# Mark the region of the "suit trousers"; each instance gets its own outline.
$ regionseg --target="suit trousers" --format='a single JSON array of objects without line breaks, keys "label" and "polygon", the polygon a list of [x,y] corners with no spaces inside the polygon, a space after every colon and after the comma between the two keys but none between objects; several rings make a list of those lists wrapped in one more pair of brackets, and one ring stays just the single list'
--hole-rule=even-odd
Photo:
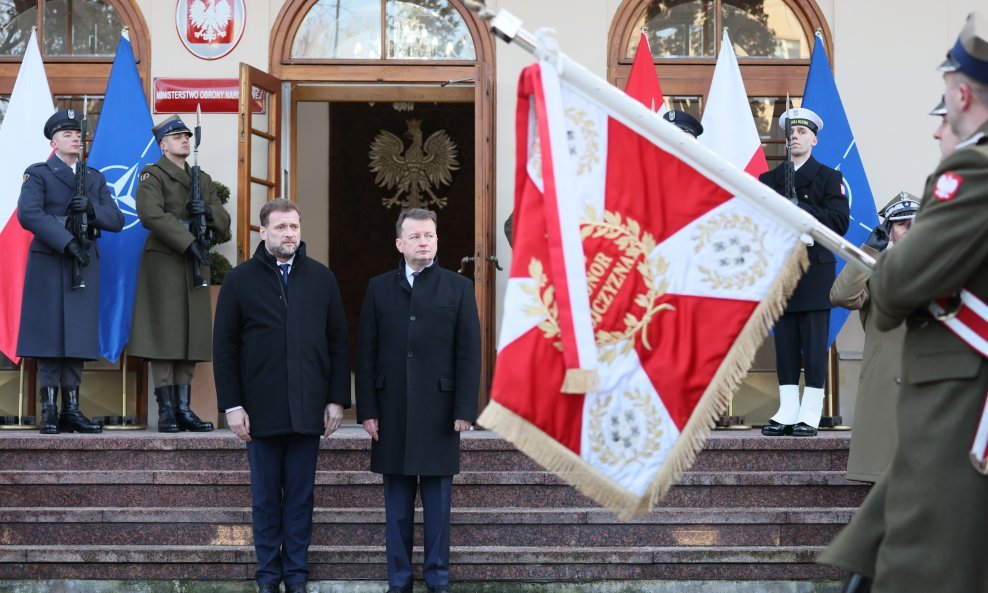
[{"label": "suit trousers", "polygon": [[449,584],[450,521],[452,476],[412,476],[385,474],[383,478],[385,495],[386,523],[386,549],[389,586],[412,590],[413,576],[411,565],[414,525],[414,505],[417,488],[421,495],[424,518],[424,551],[423,576],[429,588]]},{"label": "suit trousers", "polygon": [[292,434],[269,437],[255,438],[246,444],[251,475],[253,534],[258,566],[254,580],[259,584],[292,584],[306,581],[308,576],[307,552],[312,538],[314,497],[314,483],[320,436]]},{"label": "suit trousers", "polygon": [[782,315],[774,327],[774,338],[776,353],[777,376],[780,385],[798,385],[802,365],[804,374],[805,387],[823,388],[826,380],[828,364],[828,347],[830,310],[787,312]]},{"label": "suit trousers", "polygon": [[55,386],[70,387],[78,387],[81,383],[84,360],[74,358],[37,358],[37,364],[39,387]]}]

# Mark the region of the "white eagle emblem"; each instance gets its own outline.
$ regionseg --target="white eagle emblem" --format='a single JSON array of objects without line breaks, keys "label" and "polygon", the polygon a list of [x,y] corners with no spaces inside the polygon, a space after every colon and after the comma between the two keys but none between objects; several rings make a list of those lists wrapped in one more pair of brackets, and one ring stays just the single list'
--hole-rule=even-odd
[{"label": "white eagle emblem", "polygon": [[961,176],[957,175],[952,172],[946,172],[938,178],[934,191],[934,196],[940,201],[947,201],[953,198],[956,194],[961,184],[962,180]]},{"label": "white eagle emblem", "polygon": [[226,30],[230,23],[232,15],[232,9],[229,0],[195,0],[189,4],[189,24],[196,29],[193,33],[195,37],[207,42],[212,42],[226,35]]}]

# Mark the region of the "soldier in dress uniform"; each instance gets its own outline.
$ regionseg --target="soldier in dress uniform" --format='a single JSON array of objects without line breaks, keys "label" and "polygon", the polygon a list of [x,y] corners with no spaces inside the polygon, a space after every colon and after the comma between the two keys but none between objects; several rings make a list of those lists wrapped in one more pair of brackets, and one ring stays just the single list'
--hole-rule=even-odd
[{"label": "soldier in dress uniform", "polygon": [[[774,330],[777,372],[780,388],[780,407],[761,432],[767,436],[816,436],[822,412],[827,367],[830,308],[829,294],[835,279],[836,261],[834,254],[820,244],[808,247],[809,268],[798,284]],[[788,109],[779,119],[780,126],[790,134],[795,196],[787,196],[786,173],[787,161],[760,176],[760,181],[787,197],[837,234],[842,235],[847,231],[849,220],[849,203],[843,192],[841,173],[816,161],[812,155],[812,149],[817,143],[817,133],[823,126],[822,118],[808,108]],[[801,365],[804,373],[804,391],[800,401],[799,382]]]},{"label": "soldier in dress uniform", "polygon": [[[84,195],[77,195],[77,168],[82,151],[81,114],[70,109],[57,112],[48,119],[43,130],[54,152],[47,161],[27,167],[18,203],[18,219],[22,227],[35,236],[30,244],[23,296],[17,351],[18,356],[37,359],[42,409],[41,434],[55,434],[59,432],[99,433],[102,429],[79,411],[79,390],[84,361],[99,359],[99,254],[93,232],[80,240],[67,229],[66,220],[73,214],[86,213],[90,230],[121,231],[124,219],[110,193],[103,175],[95,169],[87,168]],[[85,288],[72,288],[74,262],[78,262]],[[60,386],[62,393],[62,407],[60,415],[55,404]]]},{"label": "soldier in dress uniform", "polygon": [[[897,422],[900,439],[889,468],[876,485],[851,523],[821,556],[820,561],[855,571],[846,591],[858,593],[988,592],[988,477],[975,470],[968,457],[988,389],[988,359],[941,321],[967,319],[963,315],[935,317],[926,312],[928,304],[946,297],[949,302],[963,288],[982,301],[988,301],[988,244],[983,235],[988,223],[988,20],[972,12],[943,66],[947,121],[961,141],[928,178],[920,208],[906,239],[882,256],[869,283],[876,326],[885,332],[906,323]],[[855,567],[841,560],[856,556]]]},{"label": "soldier in dress uniform", "polygon": [[694,116],[686,111],[676,110],[669,110],[664,113],[662,117],[666,120],[672,123],[685,132],[696,138],[700,136],[703,132],[703,127],[700,121]]},{"label": "soldier in dress uniform", "polygon": [[159,411],[158,432],[212,431],[212,423],[202,421],[190,408],[192,379],[197,361],[211,361],[212,349],[212,323],[209,288],[193,287],[192,261],[201,266],[202,278],[209,278],[209,256],[189,230],[190,217],[205,215],[208,225],[217,233],[225,233],[230,228],[230,216],[223,207],[210,176],[202,171],[200,175],[202,201],[190,202],[191,168],[185,161],[190,154],[191,130],[176,114],[151,129],[163,155],[155,164],[147,165],[140,174],[136,200],[136,209],[142,225],[150,231],[142,254],[136,294],[133,328],[128,348],[130,354],[150,359],[149,368]]},{"label": "soldier in dress uniform", "polygon": [[947,111],[945,101],[942,97],[940,103],[930,111],[930,115],[936,116],[940,117],[940,122],[933,134],[933,138],[938,141],[941,153],[941,157],[944,158],[954,150],[959,141],[957,137],[951,129],[947,117]]}]

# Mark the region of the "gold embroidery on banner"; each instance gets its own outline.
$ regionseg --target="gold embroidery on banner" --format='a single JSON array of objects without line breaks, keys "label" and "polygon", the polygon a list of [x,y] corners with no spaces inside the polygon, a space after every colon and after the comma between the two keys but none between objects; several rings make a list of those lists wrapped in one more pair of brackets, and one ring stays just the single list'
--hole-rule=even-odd
[{"label": "gold embroidery on banner", "polygon": [[[568,106],[565,111],[566,117],[574,127],[567,129],[567,141],[570,154],[578,159],[576,174],[578,176],[591,171],[596,163],[600,163],[599,146],[599,135],[593,120],[587,117],[583,110]],[[583,151],[579,150],[577,136],[583,141]]]},{"label": "gold embroidery on banner", "polygon": [[698,266],[703,281],[716,290],[740,290],[753,285],[767,275],[768,260],[762,230],[749,216],[736,213],[730,214],[721,214],[698,226],[698,234],[691,238],[695,241],[695,252],[699,253],[708,247],[712,249],[709,266]]},{"label": "gold embroidery on banner", "polygon": [[[401,209],[435,207],[440,210],[447,205],[447,198],[436,196],[432,189],[443,185],[451,185],[452,173],[460,168],[456,159],[458,152],[456,145],[444,129],[433,132],[424,142],[420,119],[406,120],[407,129],[404,135],[411,139],[411,145],[406,148],[403,141],[396,135],[386,130],[381,130],[370,145],[370,171],[376,174],[374,182],[381,188],[389,190],[398,187],[393,197],[381,199],[382,205],[388,208],[396,205]],[[402,194],[408,194],[407,198],[402,198]]]},{"label": "gold embroidery on banner", "polygon": [[633,463],[642,464],[662,449],[661,440],[664,433],[663,420],[657,408],[648,395],[636,390],[624,393],[624,397],[614,408],[615,396],[611,393],[596,399],[589,412],[588,435],[591,450],[600,462],[619,471]]},{"label": "gold embroidery on banner", "polygon": [[529,264],[529,274],[535,282],[535,286],[522,285],[522,290],[534,297],[536,304],[526,306],[525,313],[532,317],[545,317],[537,326],[542,330],[546,339],[554,340],[553,344],[558,350],[562,350],[561,340],[554,339],[560,336],[560,329],[558,323],[558,307],[554,300],[554,286],[548,284],[548,279],[544,273],[542,263],[537,259],[533,258]]}]

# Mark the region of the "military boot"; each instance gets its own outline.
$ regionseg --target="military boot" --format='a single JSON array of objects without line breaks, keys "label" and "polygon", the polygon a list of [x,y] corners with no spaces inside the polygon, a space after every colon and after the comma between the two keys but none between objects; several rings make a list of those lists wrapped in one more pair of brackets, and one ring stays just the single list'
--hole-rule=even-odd
[{"label": "military boot", "polygon": [[174,401],[176,409],[175,416],[179,430],[197,432],[206,432],[214,430],[214,426],[211,422],[203,421],[190,409],[191,393],[191,385],[186,384],[173,386]]},{"label": "military boot", "polygon": [[67,387],[63,386],[62,401],[62,409],[59,418],[59,426],[61,431],[66,432],[75,432],[91,434],[101,433],[102,427],[98,424],[94,423],[83,414],[79,409],[79,386]]},{"label": "military boot", "polygon": [[176,420],[173,393],[176,386],[170,386],[157,387],[154,391],[158,406],[158,432],[169,433],[175,433],[179,431],[178,425]]},{"label": "military boot", "polygon": [[57,399],[58,386],[48,386],[40,388],[40,395],[42,406],[42,411],[40,429],[40,434],[58,434],[59,430],[59,423],[56,399]]}]

